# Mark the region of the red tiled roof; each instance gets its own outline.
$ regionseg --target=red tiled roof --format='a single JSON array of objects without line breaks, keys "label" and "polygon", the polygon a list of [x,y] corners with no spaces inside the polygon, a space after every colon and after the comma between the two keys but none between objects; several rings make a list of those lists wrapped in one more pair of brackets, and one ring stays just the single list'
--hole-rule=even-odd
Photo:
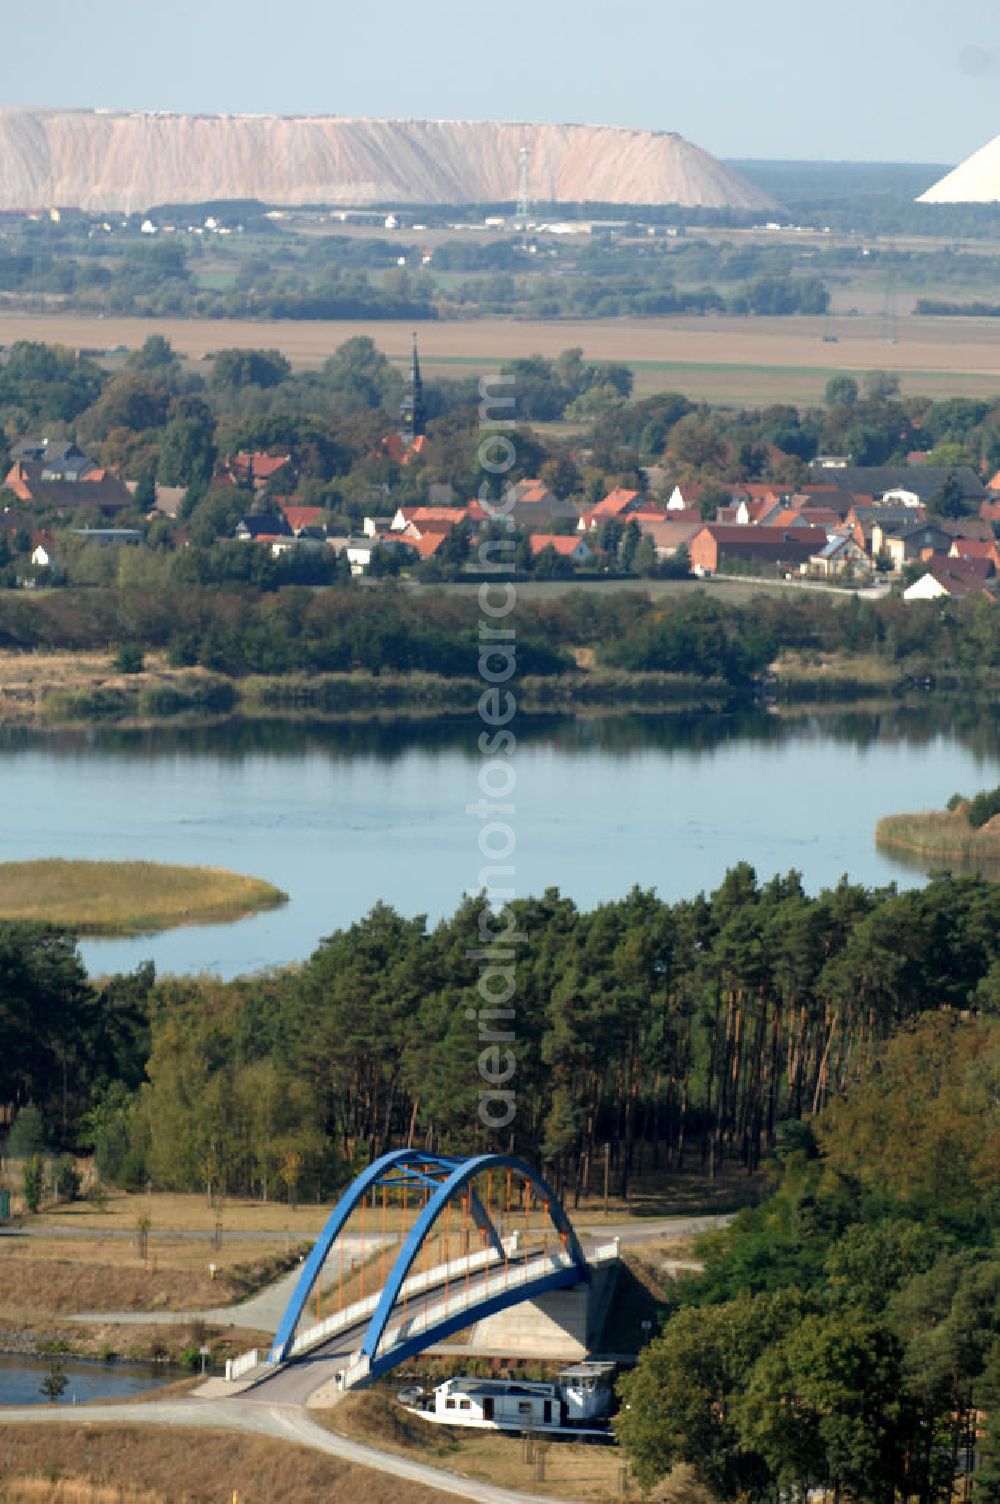
[{"label": "red tiled roof", "polygon": [[949,555],[954,559],[984,559],[996,561],[998,557],[997,545],[995,540],[972,539],[958,537],[953,539]]},{"label": "red tiled roof", "polygon": [[804,507],[800,509],[799,516],[805,521],[815,526],[828,527],[835,527],[841,522],[840,514],[833,509],[817,507]]},{"label": "red tiled roof", "polygon": [[930,560],[926,571],[952,595],[958,597],[984,590],[990,573],[990,561],[975,559],[957,559],[939,555]]},{"label": "red tiled roof", "polygon": [[706,524],[705,530],[719,543],[779,543],[791,539],[797,543],[813,543],[821,547],[827,542],[825,529],[807,526],[789,527],[778,527],[762,526],[751,528],[742,525]]},{"label": "red tiled roof", "polygon": [[601,519],[620,516],[637,500],[639,495],[637,491],[624,488],[615,488],[604,497],[588,514],[589,519]]},{"label": "red tiled roof", "polygon": [[550,488],[537,478],[529,478],[520,482],[516,488],[518,503],[531,504],[546,502],[552,494]]},{"label": "red tiled roof", "polygon": [[253,477],[255,481],[267,481],[282,468],[290,462],[291,455],[271,455],[264,452],[249,452],[239,451],[230,462],[230,469],[242,479],[247,479],[252,461]]},{"label": "red tiled roof", "polygon": [[451,528],[467,518],[478,521],[483,519],[486,515],[481,505],[475,500],[462,507],[426,506],[403,507],[399,510],[406,521],[421,526],[438,523]]},{"label": "red tiled roof", "polygon": [[571,558],[582,541],[577,535],[547,534],[531,534],[529,541],[532,556],[536,556],[546,548],[551,547],[557,555]]},{"label": "red tiled roof", "polygon": [[631,513],[631,518],[642,524],[648,522],[700,523],[704,520],[698,507],[685,507],[661,510],[655,513],[644,509]]},{"label": "red tiled roof", "polygon": [[429,530],[415,537],[408,534],[403,541],[417,552],[420,558],[426,558],[432,556],[441,546],[447,536],[447,530]]},{"label": "red tiled roof", "polygon": [[317,506],[301,506],[280,502],[281,510],[293,532],[298,532],[305,528],[321,526],[324,520],[324,508]]},{"label": "red tiled roof", "polygon": [[644,508],[632,511],[628,515],[628,521],[640,524],[673,520],[683,521],[693,515],[700,520],[701,514],[697,509],[676,509],[672,512],[659,508]]}]

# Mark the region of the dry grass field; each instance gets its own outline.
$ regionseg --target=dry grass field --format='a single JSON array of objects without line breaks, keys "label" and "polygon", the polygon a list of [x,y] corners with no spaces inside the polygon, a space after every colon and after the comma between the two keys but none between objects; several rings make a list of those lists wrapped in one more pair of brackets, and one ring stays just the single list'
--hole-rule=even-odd
[{"label": "dry grass field", "polygon": [[544,1449],[544,1480],[537,1477],[533,1463],[525,1462],[522,1438],[494,1433],[479,1433],[440,1428],[405,1413],[386,1390],[373,1389],[348,1395],[332,1411],[314,1413],[314,1418],[338,1434],[444,1468],[463,1476],[503,1487],[603,1503],[621,1497],[618,1480],[624,1460],[616,1447],[577,1442],[550,1442]]},{"label": "dry grass field", "polygon": [[266,882],[218,868],[192,867],[137,861],[40,860],[0,863],[0,920],[7,922],[41,921],[59,924],[79,934],[117,935],[147,933],[177,926],[233,920],[286,902],[286,895]]},{"label": "dry grass field", "polygon": [[159,1504],[216,1504],[236,1498],[240,1504],[269,1504],[276,1499],[301,1504],[321,1499],[327,1504],[441,1504],[452,1496],[274,1439],[211,1431],[177,1431],[69,1423],[56,1426],[7,1426],[0,1431],[0,1504]]},{"label": "dry grass field", "polygon": [[251,1234],[255,1240],[298,1241],[319,1233],[333,1203],[301,1203],[294,1207],[283,1201],[231,1197],[211,1205],[204,1194],[161,1192],[146,1194],[111,1190],[103,1209],[83,1200],[45,1209],[30,1222],[35,1236],[47,1229],[90,1237],[123,1232],[131,1234],[140,1216],[149,1216],[152,1229],[151,1238],[180,1233],[212,1238],[217,1219],[222,1218],[224,1233]]},{"label": "dry grass field", "polygon": [[[638,395],[675,388],[695,397],[727,403],[818,399],[830,374],[885,369],[899,374],[907,391],[937,396],[1000,392],[1000,331],[995,320],[900,317],[895,341],[887,342],[882,318],[874,313],[855,317],[784,319],[728,317],[533,321],[494,319],[424,324],[419,334],[425,371],[441,375],[471,375],[494,369],[503,360],[532,353],[551,356],[577,345],[587,358],[624,360],[634,367]],[[44,315],[0,314],[0,344],[26,338],[62,343],[77,349],[107,351],[121,345],[136,349],[153,331],[164,334],[181,354],[197,361],[224,347],[276,346],[298,367],[317,367],[343,340],[364,333],[396,361],[408,359],[413,324],[400,321],[343,322],[103,318],[58,314]]]},{"label": "dry grass field", "polygon": [[931,861],[947,862],[950,858],[958,858],[967,863],[981,862],[990,875],[995,876],[1000,865],[1000,819],[995,817],[980,828],[970,826],[964,813],[957,810],[893,815],[886,816],[878,821],[876,836],[878,844],[890,850],[900,849]]},{"label": "dry grass field", "polygon": [[[225,1305],[270,1282],[288,1263],[289,1245],[277,1238],[269,1242],[225,1242],[217,1249],[210,1240],[183,1239],[156,1233],[155,1227],[150,1234],[146,1259],[140,1258],[134,1238],[79,1239],[32,1237],[5,1237],[0,1245],[0,1316],[22,1322],[80,1312],[189,1310]],[[291,1243],[291,1250],[306,1246]],[[214,1279],[209,1266],[216,1265]]]}]

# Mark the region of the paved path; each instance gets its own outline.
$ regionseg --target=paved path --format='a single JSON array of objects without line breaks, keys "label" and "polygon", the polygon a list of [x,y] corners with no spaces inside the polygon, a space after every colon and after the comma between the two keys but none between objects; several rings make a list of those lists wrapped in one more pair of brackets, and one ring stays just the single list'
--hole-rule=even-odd
[{"label": "paved path", "polygon": [[[211,1325],[226,1327],[237,1326],[270,1333],[276,1332],[299,1275],[298,1267],[253,1296],[240,1303],[196,1310],[91,1312],[74,1315],[70,1319],[81,1322],[127,1325],[184,1324],[199,1320]],[[723,1226],[732,1220],[730,1216],[708,1215],[699,1217],[673,1217],[588,1227],[583,1223],[578,1230],[584,1245],[605,1242],[618,1236],[624,1245],[632,1245],[650,1241],[696,1235],[713,1227]],[[355,1234],[337,1241],[343,1257],[359,1257],[362,1242]],[[367,1237],[366,1248],[372,1251],[381,1245],[377,1235]],[[335,1256],[326,1266],[334,1273],[337,1267]]]},{"label": "paved path", "polygon": [[574,1222],[582,1242],[604,1242],[618,1237],[624,1246],[657,1240],[678,1239],[687,1236],[694,1237],[712,1229],[727,1226],[733,1219],[733,1214],[712,1214],[699,1216],[682,1216],[652,1219],[635,1219],[618,1224],[588,1224],[584,1218]]},{"label": "paved path", "polygon": [[[17,1224],[6,1224],[0,1227],[0,1237],[31,1237],[91,1241],[102,1241],[109,1238],[135,1241],[136,1233],[134,1227],[116,1226],[49,1224],[32,1220]],[[320,1229],[290,1231],[286,1229],[275,1230],[233,1229],[225,1228],[223,1240],[227,1243],[237,1242],[278,1244],[285,1239],[286,1246],[314,1241]],[[153,1237],[173,1241],[191,1241],[210,1244],[213,1235],[211,1230],[176,1229],[157,1225],[154,1230]]]},{"label": "paved path", "polygon": [[[301,1264],[243,1302],[223,1306],[183,1311],[135,1311],[80,1313],[68,1318],[77,1322],[128,1325],[181,1324],[199,1321],[218,1326],[237,1326],[259,1331],[275,1333],[301,1272]],[[339,1240],[340,1258],[350,1260],[352,1269],[361,1252],[361,1239],[352,1236]],[[367,1237],[366,1248],[370,1253],[381,1246],[379,1237]],[[334,1275],[338,1270],[338,1259],[333,1256],[325,1267]]]},{"label": "paved path", "polygon": [[[255,1404],[242,1400],[181,1400],[137,1404],[37,1407],[0,1409],[0,1424],[86,1424],[182,1427],[255,1433],[303,1445],[317,1451],[478,1504],[553,1504],[553,1495],[542,1497],[461,1478],[439,1468],[381,1451],[330,1432],[315,1423],[301,1407]],[[571,1499],[562,1504],[578,1504]]]},{"label": "paved path", "polygon": [[[383,1452],[327,1431],[311,1419],[304,1404],[320,1385],[327,1384],[352,1351],[357,1350],[368,1322],[344,1332],[258,1386],[243,1392],[238,1398],[192,1398],[128,1404],[0,1409],[0,1424],[97,1424],[131,1426],[164,1426],[248,1432],[294,1442],[320,1452],[478,1504],[553,1504],[553,1496],[537,1496],[463,1478],[426,1464]],[[244,1324],[273,1331],[299,1271],[295,1269],[264,1291],[242,1304],[196,1313],[128,1313],[76,1318],[122,1322],[187,1321],[196,1316],[223,1324]],[[673,1218],[593,1227],[585,1239],[604,1241],[617,1236],[628,1245],[700,1232],[731,1220],[723,1215],[694,1218]]]}]

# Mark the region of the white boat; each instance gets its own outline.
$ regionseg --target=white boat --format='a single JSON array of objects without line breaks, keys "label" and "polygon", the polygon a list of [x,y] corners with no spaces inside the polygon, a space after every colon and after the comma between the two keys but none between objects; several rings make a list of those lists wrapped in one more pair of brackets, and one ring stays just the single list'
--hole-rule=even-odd
[{"label": "white boat", "polygon": [[400,1391],[396,1399],[407,1411],[433,1423],[457,1427],[611,1439],[608,1421],[612,1395],[611,1382],[615,1367],[614,1363],[582,1362],[561,1370],[552,1382],[458,1376],[445,1381],[428,1392],[415,1385]]}]

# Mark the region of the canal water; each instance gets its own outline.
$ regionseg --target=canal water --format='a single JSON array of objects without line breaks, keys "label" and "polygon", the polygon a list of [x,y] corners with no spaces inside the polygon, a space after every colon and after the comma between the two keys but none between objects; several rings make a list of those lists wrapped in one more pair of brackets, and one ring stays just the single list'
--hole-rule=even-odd
[{"label": "canal water", "polygon": [[[103,730],[45,736],[8,732],[0,736],[0,860],[45,857],[139,859],[222,866],[275,883],[291,896],[287,906],[229,925],[199,926],[125,940],[90,940],[81,947],[92,974],[130,968],[151,957],[160,973],[208,970],[222,977],[302,961],[326,934],[363,916],[378,901],[437,920],[480,884],[480,836],[478,722],[470,720],[329,726],[270,723],[128,734]],[[534,720],[521,726],[513,759],[516,785],[503,818],[515,833],[513,886],[522,897],[556,886],[583,907],[621,896],[636,883],[672,900],[716,887],[731,864],[746,859],[763,878],[795,868],[812,892],[847,875],[863,883],[913,885],[924,875],[876,849],[873,830],[880,814],[941,806],[954,791],[968,793],[1000,783],[1000,721],[972,716],[964,727],[931,703],[882,713],[611,716]]]},{"label": "canal water", "polygon": [[[58,1404],[65,1406],[80,1403],[134,1397],[170,1381],[162,1370],[154,1370],[147,1366],[79,1360],[66,1360],[64,1367],[67,1384]],[[50,1370],[48,1361],[41,1359],[0,1355],[0,1407],[47,1404],[48,1400],[40,1387]]]}]

